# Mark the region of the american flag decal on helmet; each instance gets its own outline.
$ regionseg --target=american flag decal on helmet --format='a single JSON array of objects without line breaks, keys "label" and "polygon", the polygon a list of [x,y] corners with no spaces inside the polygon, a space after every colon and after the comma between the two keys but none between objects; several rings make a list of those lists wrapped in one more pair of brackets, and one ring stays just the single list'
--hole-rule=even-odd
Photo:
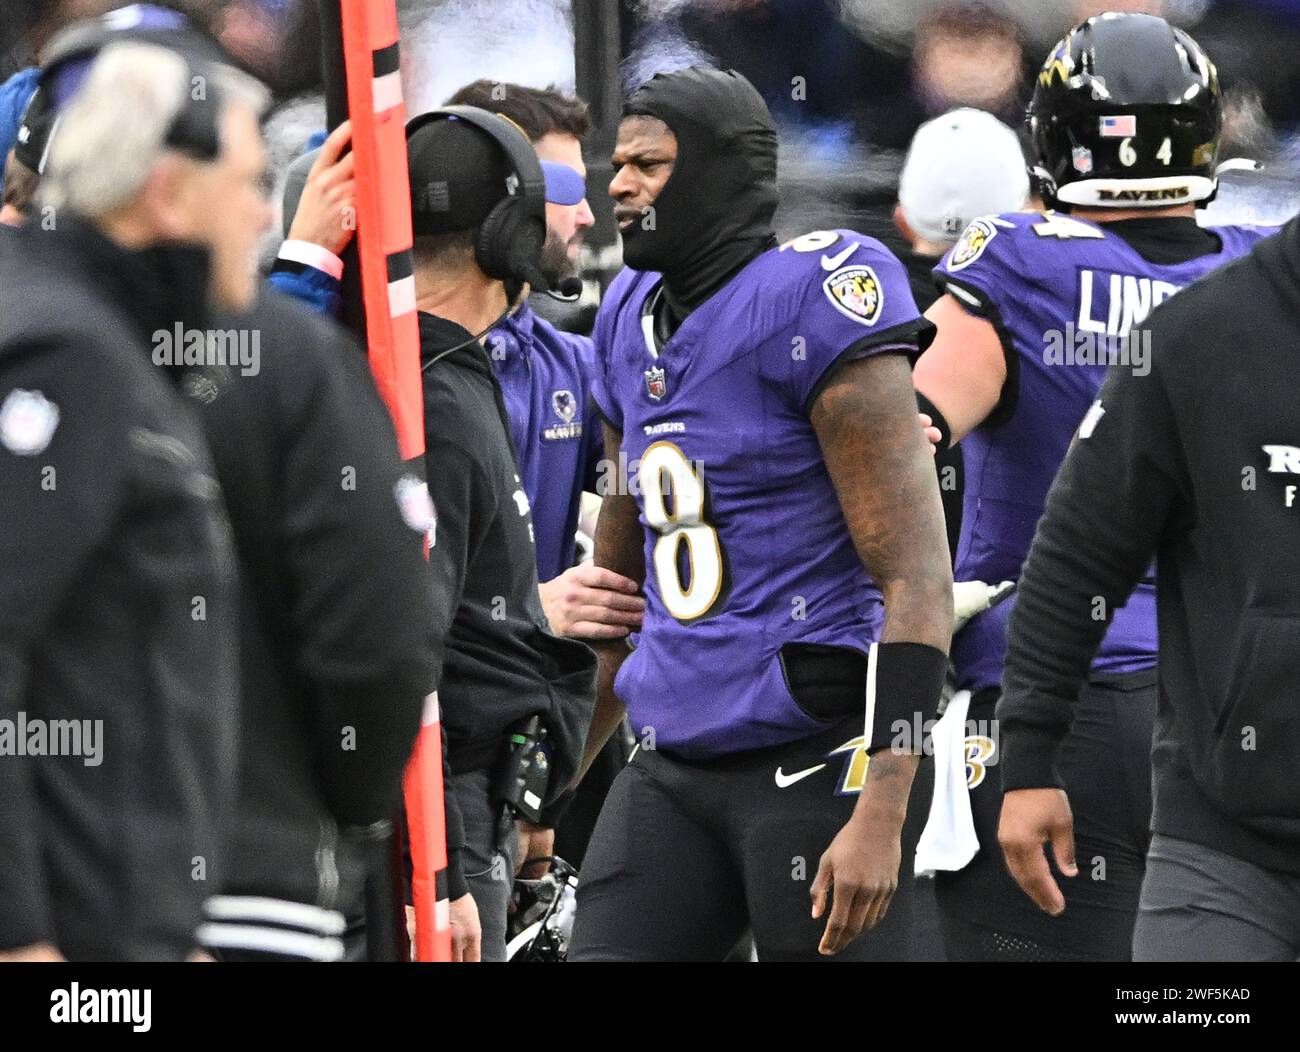
[{"label": "american flag decal on helmet", "polygon": [[1099,133],[1101,137],[1132,137],[1137,135],[1136,122],[1136,116],[1131,115],[1105,116],[1100,118]]}]

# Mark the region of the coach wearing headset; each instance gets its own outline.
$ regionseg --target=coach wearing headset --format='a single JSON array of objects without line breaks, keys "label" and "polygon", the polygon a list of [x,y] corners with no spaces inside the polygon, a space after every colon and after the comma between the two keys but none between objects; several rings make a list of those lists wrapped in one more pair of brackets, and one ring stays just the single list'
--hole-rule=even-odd
[{"label": "coach wearing headset", "polygon": [[540,261],[545,232],[543,176],[538,160],[526,138],[504,118],[470,107],[454,107],[414,118],[407,130],[414,233],[414,280],[421,342],[428,484],[438,518],[429,563],[458,599],[439,689],[451,774],[446,796],[453,934],[457,959],[504,960],[507,908],[517,861],[516,819],[551,825],[559,792],[575,775],[593,702],[595,657],[586,645],[552,635],[539,599],[533,529],[499,386],[481,339],[512,307],[526,284],[545,289]]}]

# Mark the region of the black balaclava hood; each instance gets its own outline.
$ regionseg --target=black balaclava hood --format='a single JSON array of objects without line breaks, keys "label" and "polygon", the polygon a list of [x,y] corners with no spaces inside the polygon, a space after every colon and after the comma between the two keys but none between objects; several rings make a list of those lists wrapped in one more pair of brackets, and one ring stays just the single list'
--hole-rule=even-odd
[{"label": "black balaclava hood", "polygon": [[756,89],[740,73],[704,68],[690,68],[658,74],[632,94],[624,108],[624,116],[651,116],[665,122],[677,138],[677,158],[672,173],[654,204],[654,227],[648,230],[639,219],[623,231],[625,263],[637,270],[661,271],[665,278],[665,295],[678,321],[754,257],[775,243],[773,219],[777,206],[777,136],[770,113]]}]

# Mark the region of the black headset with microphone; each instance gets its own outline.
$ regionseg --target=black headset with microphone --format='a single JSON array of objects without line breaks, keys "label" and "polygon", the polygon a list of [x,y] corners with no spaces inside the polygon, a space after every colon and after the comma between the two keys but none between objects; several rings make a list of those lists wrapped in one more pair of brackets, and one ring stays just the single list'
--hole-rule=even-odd
[{"label": "black headset with microphone", "polygon": [[[408,121],[405,132],[408,139],[418,129],[437,120],[458,119],[486,133],[504,152],[513,173],[507,181],[507,195],[495,205],[480,225],[475,247],[475,261],[486,276],[508,283],[527,283],[537,292],[549,292],[550,284],[541,269],[541,258],[546,236],[545,183],[541,165],[528,139],[515,124],[504,117],[471,106],[447,106],[420,115]],[[417,199],[412,208],[418,216],[420,203]],[[513,301],[517,296],[517,291],[509,297]]]},{"label": "black headset with microphone", "polygon": [[[439,353],[421,365],[423,372],[447,355],[482,338],[516,307],[524,282],[534,291],[555,295],[540,265],[546,236],[545,181],[541,165],[529,140],[515,123],[500,115],[472,106],[447,106],[421,114],[407,122],[405,133],[408,140],[415,131],[436,120],[459,119],[487,134],[503,151],[513,172],[507,182],[507,195],[495,205],[481,224],[475,244],[475,261],[485,275],[506,283],[508,309],[481,332],[472,335],[471,339]],[[579,279],[562,280],[557,298],[576,298],[583,288]],[[412,203],[413,216],[418,222],[423,200],[417,197]]]}]

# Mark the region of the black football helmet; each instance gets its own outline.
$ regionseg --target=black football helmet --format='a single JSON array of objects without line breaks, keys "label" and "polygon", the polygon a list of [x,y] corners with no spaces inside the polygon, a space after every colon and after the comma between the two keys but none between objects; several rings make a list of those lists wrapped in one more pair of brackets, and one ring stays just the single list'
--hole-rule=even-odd
[{"label": "black football helmet", "polygon": [[1039,74],[1028,112],[1029,130],[1037,162],[1033,173],[1049,204],[1126,208],[1163,207],[1212,199],[1217,185],[1215,174],[1222,122],[1222,102],[1216,70],[1206,53],[1188,34],[1155,15],[1108,13],[1092,17],[1069,32],[1053,49]]}]

